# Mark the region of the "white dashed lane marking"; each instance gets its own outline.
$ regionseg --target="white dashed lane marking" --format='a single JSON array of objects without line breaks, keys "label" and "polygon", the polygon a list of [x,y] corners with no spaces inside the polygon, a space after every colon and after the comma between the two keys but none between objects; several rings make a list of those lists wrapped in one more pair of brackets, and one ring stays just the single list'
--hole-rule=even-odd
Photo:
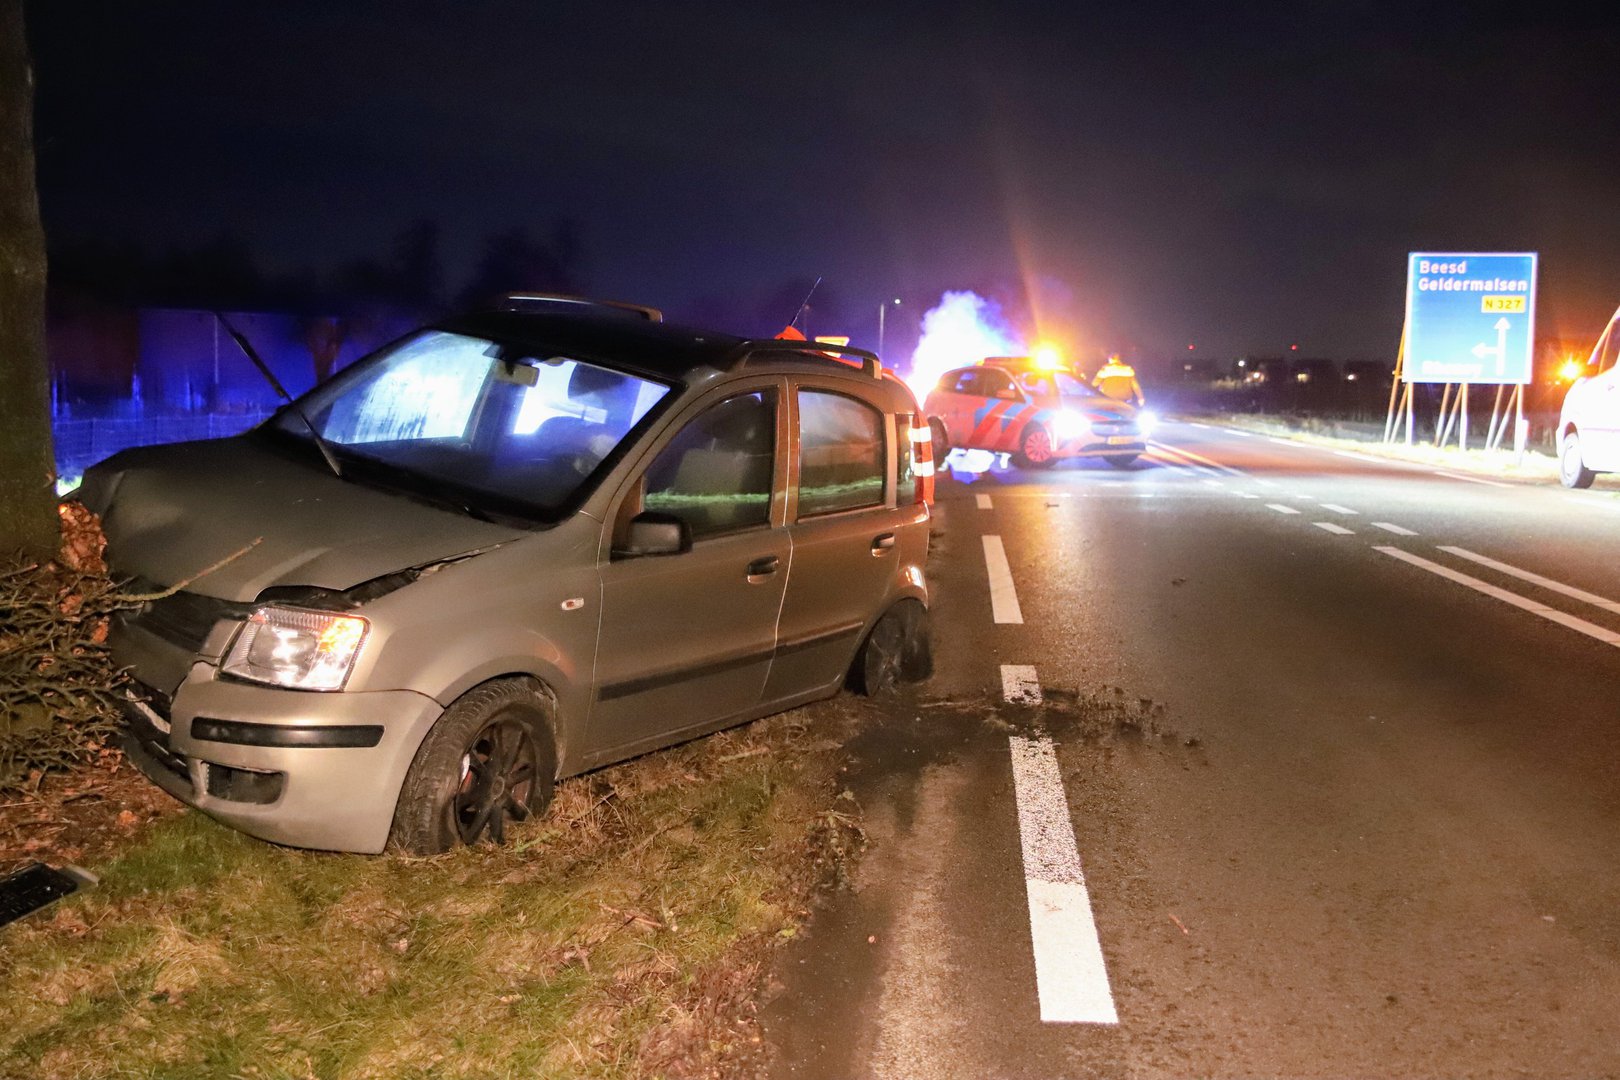
[{"label": "white dashed lane marking", "polygon": [[1037,705],[1044,701],[1036,670],[1033,666],[1003,664],[1001,668],[1002,685],[1005,700],[1012,704]]},{"label": "white dashed lane marking", "polygon": [[1384,522],[1370,522],[1372,526],[1400,536],[1415,536],[1419,534],[1414,531],[1392,523]]},{"label": "white dashed lane marking", "polygon": [[1344,527],[1332,522],[1326,522],[1321,521],[1312,523],[1315,527],[1336,535],[1353,535],[1353,530]]},{"label": "white dashed lane marking", "polygon": [[1022,624],[1023,620],[1004,546],[1001,537],[997,535],[984,535],[982,539],[989,580],[993,621],[998,624]]},{"label": "white dashed lane marking", "polygon": [[1279,503],[1267,503],[1267,507],[1279,513],[1287,515],[1294,515],[1300,513],[1299,509]]},{"label": "white dashed lane marking", "polygon": [[1620,603],[1529,571],[1472,552],[1461,547],[1441,545],[1439,549],[1502,573],[1539,586],[1613,613],[1620,613]]},{"label": "white dashed lane marking", "polygon": [[1397,548],[1385,546],[1374,546],[1376,550],[1434,574],[1586,635],[1606,644],[1620,646],[1620,634],[1561,611]]},{"label": "white dashed lane marking", "polygon": [[[1013,736],[1009,739],[1041,1020],[1050,1023],[1119,1023],[1072,826],[1070,812],[1052,740],[1044,736],[1033,738]],[[1009,665],[1002,668],[1004,688],[1023,688],[1035,675],[1033,668]]]},{"label": "white dashed lane marking", "polygon": [[1348,515],[1358,515],[1359,511],[1337,504],[1324,502],[1319,505],[1323,508],[1338,513]]},{"label": "white dashed lane marking", "polygon": [[977,508],[983,510],[987,510],[992,509],[992,503],[990,494],[979,493],[975,495]]}]

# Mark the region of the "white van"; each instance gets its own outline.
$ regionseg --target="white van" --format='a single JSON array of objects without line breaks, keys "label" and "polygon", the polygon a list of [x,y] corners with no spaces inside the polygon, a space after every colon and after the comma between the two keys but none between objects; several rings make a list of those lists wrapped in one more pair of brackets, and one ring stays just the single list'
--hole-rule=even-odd
[{"label": "white van", "polygon": [[1591,485],[1597,473],[1620,471],[1620,372],[1615,363],[1620,350],[1620,310],[1617,311],[1592,351],[1585,374],[1570,387],[1563,404],[1557,429],[1560,479],[1565,487],[1585,488]]}]

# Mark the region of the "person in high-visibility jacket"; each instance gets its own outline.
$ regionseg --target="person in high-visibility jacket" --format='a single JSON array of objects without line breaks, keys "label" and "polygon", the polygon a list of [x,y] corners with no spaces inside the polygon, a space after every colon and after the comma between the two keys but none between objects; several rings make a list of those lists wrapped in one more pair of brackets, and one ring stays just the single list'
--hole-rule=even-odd
[{"label": "person in high-visibility jacket", "polygon": [[1132,367],[1122,362],[1116,353],[1110,356],[1104,366],[1098,370],[1093,379],[1093,388],[1105,396],[1128,403],[1138,408],[1143,406],[1145,397]]}]

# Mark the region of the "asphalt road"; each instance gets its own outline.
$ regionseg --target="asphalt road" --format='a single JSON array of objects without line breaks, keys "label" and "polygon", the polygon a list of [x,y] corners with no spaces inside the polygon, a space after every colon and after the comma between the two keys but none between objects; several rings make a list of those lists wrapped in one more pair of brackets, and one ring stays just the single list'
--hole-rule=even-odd
[{"label": "asphalt road", "polygon": [[[932,575],[938,674],[855,748],[848,783],[865,812],[871,844],[854,885],[816,919],[765,1019],[785,1077],[1596,1077],[1620,1075],[1620,543],[1620,485],[1606,478],[1591,492],[1484,481],[1198,425],[1167,424],[1152,456],[1126,472],[1093,462],[1037,472],[994,469],[941,481]],[[1041,704],[1007,702],[1030,694],[1031,667]]]}]

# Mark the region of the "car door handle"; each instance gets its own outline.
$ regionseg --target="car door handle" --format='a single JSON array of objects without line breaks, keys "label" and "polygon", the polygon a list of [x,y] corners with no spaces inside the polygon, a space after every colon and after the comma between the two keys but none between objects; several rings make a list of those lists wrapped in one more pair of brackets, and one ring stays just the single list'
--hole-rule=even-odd
[{"label": "car door handle", "polygon": [[776,572],[779,566],[779,557],[775,555],[771,555],[758,558],[749,563],[746,570],[747,580],[751,583],[759,583]]},{"label": "car door handle", "polygon": [[871,553],[875,558],[894,548],[896,540],[894,533],[883,533],[874,538],[871,545]]}]

